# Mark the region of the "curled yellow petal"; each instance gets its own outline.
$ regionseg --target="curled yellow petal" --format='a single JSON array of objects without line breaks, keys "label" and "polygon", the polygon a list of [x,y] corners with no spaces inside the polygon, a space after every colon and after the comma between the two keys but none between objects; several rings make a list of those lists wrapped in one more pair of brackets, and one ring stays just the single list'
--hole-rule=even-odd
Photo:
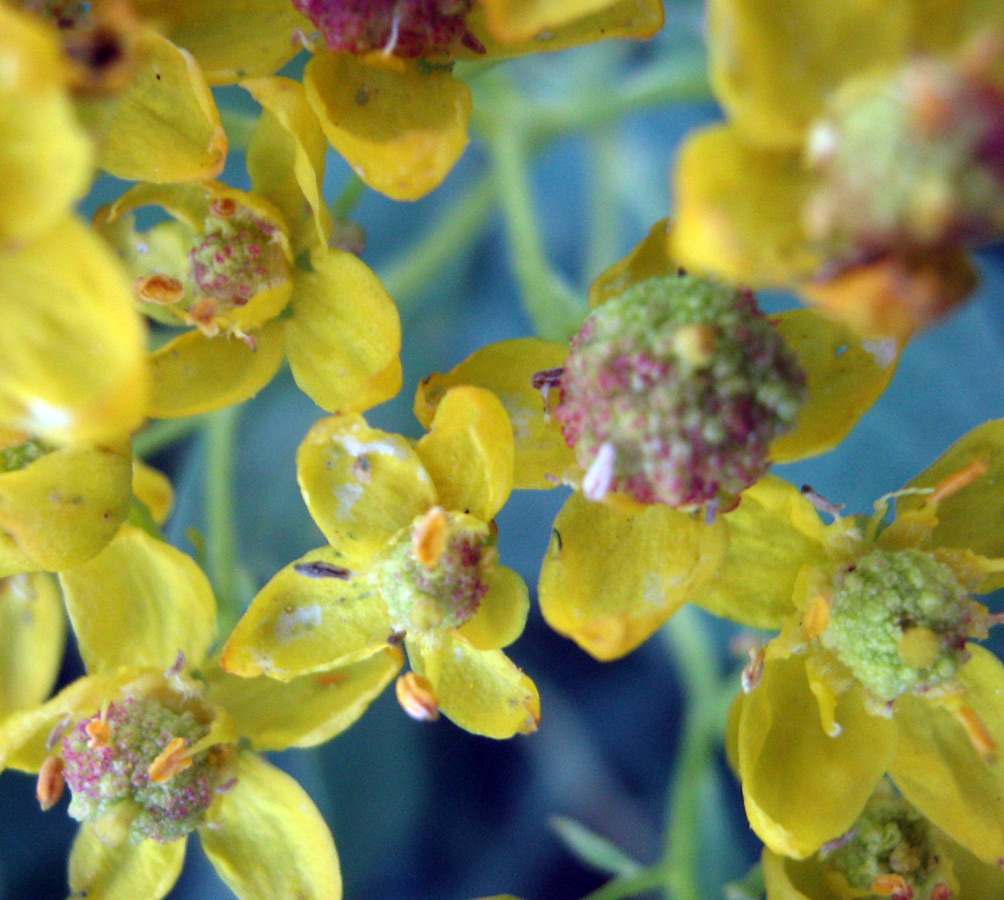
[{"label": "curled yellow petal", "polygon": [[42,573],[16,575],[0,579],[0,629],[4,642],[4,652],[0,656],[0,719],[19,709],[27,708],[44,702],[55,684],[62,661],[66,635],[65,617],[57,584],[53,576]]}]

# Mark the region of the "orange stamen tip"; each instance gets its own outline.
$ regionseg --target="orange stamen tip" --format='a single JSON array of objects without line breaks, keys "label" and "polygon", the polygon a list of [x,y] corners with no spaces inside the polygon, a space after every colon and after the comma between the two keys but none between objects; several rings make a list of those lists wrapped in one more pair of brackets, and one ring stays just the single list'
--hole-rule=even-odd
[{"label": "orange stamen tip", "polygon": [[139,277],[134,283],[134,288],[141,300],[161,305],[172,305],[184,298],[185,288],[182,282],[178,279],[157,273]]},{"label": "orange stamen tip", "polygon": [[147,771],[151,782],[156,783],[162,783],[169,780],[192,764],[192,758],[186,754],[188,743],[183,737],[174,737],[149,766]]},{"label": "orange stamen tip", "polygon": [[417,721],[436,721],[439,716],[439,706],[433,687],[429,679],[414,672],[408,672],[398,678],[395,684],[395,691],[399,704],[409,716]]},{"label": "orange stamen tip", "polygon": [[877,876],[869,886],[872,893],[882,897],[889,897],[904,900],[913,896],[913,892],[902,875],[889,873]]},{"label": "orange stamen tip", "polygon": [[109,745],[112,735],[111,728],[104,719],[98,718],[89,722],[85,727],[85,731],[89,737],[88,746],[89,749],[96,749],[106,747]]},{"label": "orange stamen tip", "polygon": [[47,811],[57,804],[65,790],[65,781],[63,773],[64,761],[60,756],[50,756],[45,761],[40,769],[36,785],[36,796],[43,811]]},{"label": "orange stamen tip", "polygon": [[974,460],[962,468],[951,474],[938,483],[928,499],[928,504],[934,505],[946,499],[964,488],[979,478],[985,475],[989,470],[989,465],[986,459],[980,458]]},{"label": "orange stamen tip", "polygon": [[445,549],[446,541],[447,520],[445,510],[439,506],[434,506],[425,514],[415,527],[412,536],[412,545],[414,556],[425,568],[431,568],[437,564]]},{"label": "orange stamen tip", "polygon": [[823,633],[828,626],[830,615],[830,598],[821,594],[816,596],[810,601],[802,618],[802,629],[808,639],[814,639]]},{"label": "orange stamen tip", "polygon": [[331,672],[322,674],[317,677],[317,685],[324,687],[337,685],[345,681],[349,678],[348,674],[341,672]]},{"label": "orange stamen tip", "polygon": [[973,746],[982,757],[989,760],[996,753],[996,743],[982,719],[969,704],[962,704],[952,709],[953,717],[960,723]]}]

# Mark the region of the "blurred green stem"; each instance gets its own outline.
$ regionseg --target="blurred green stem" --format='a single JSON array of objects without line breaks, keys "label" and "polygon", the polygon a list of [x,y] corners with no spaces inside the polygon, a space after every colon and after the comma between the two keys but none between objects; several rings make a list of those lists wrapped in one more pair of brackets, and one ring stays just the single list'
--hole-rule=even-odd
[{"label": "blurred green stem", "polygon": [[341,192],[332,202],[330,207],[331,215],[336,221],[348,219],[366,192],[367,186],[356,173],[352,172]]},{"label": "blurred green stem", "polygon": [[240,410],[239,406],[219,411],[206,418],[204,429],[206,444],[205,492],[206,514],[206,568],[217,597],[219,634],[227,635],[241,615],[235,512],[235,473],[237,428]]},{"label": "blurred green stem", "polygon": [[155,454],[167,449],[199,430],[205,424],[203,416],[194,416],[186,418],[159,420],[149,424],[132,439],[132,451],[135,456],[144,460]]},{"label": "blurred green stem", "polygon": [[661,886],[665,881],[667,874],[662,867],[653,867],[631,875],[614,879],[595,891],[585,896],[582,900],[620,900],[634,896]]}]

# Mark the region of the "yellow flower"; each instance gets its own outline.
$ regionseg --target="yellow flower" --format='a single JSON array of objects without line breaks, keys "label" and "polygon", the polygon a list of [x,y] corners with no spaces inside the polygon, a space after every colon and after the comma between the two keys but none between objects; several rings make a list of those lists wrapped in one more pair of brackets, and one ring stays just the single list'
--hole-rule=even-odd
[{"label": "yellow flower", "polygon": [[992,900],[1004,894],[1004,874],[999,867],[984,863],[939,831],[904,800],[887,781],[882,780],[851,829],[808,859],[800,861],[784,857],[765,849],[762,859],[763,873],[768,900],[850,900],[875,896],[924,900],[949,900],[952,896],[971,900]]},{"label": "yellow flower", "polygon": [[513,571],[496,563],[493,518],[509,496],[512,482],[513,444],[511,428],[501,404],[488,391],[466,387],[447,394],[428,433],[412,447],[403,437],[370,428],[359,414],[324,418],[310,430],[298,452],[298,477],[309,511],[331,545],[312,552],[279,572],[260,592],[223,650],[224,669],[246,677],[261,673],[282,679],[365,658],[403,640],[414,672],[398,683],[398,695],[406,711],[418,718],[435,718],[439,710],[468,731],[501,739],[536,730],[540,702],[535,686],[501,651],[523,631],[528,608],[527,587]]},{"label": "yellow flower", "polygon": [[76,112],[94,139],[97,166],[120,178],[163,182],[211,178],[222,170],[228,146],[212,95],[195,59],[137,19],[130,6],[122,0],[98,0],[94,3],[55,3],[42,0],[15,0],[14,5],[33,13],[36,22],[45,24],[61,46],[61,66],[66,69]]},{"label": "yellow flower", "polygon": [[215,630],[215,604],[207,579],[190,558],[135,526],[126,525],[107,549],[87,563],[60,573],[60,584],[88,673],[39,707],[14,713],[0,725],[0,766],[39,773],[38,797],[46,809],[57,802],[66,785],[74,792],[69,812],[83,822],[70,856],[70,887],[75,894],[107,899],[152,900],[166,895],[181,871],[187,832],[197,830],[204,849],[222,879],[244,900],[259,900],[289,894],[320,900],[342,896],[338,862],[331,836],[308,796],[293,780],[252,751],[316,745],[352,724],[400,668],[400,651],[386,650],[354,665],[281,683],[265,679],[238,679],[225,674],[206,654]]},{"label": "yellow flower", "polygon": [[[542,611],[549,624],[601,659],[617,658],[635,648],[684,603],[696,596],[716,571],[732,530],[764,535],[764,565],[775,557],[767,532],[772,521],[783,520],[787,496],[772,480],[744,491],[740,505],[709,528],[685,508],[717,503],[727,510],[741,489],[765,470],[767,460],[790,461],[823,452],[838,444],[885,388],[895,369],[899,349],[894,341],[864,343],[845,328],[802,309],[772,318],[778,337],[764,335],[761,346],[771,347],[780,377],[773,383],[758,369],[767,403],[758,415],[766,420],[789,409],[791,393],[784,377],[791,352],[807,374],[808,396],[795,427],[786,433],[752,432],[757,393],[721,399],[714,384],[697,404],[734,402],[741,434],[701,433],[696,446],[682,440],[653,463],[653,487],[663,492],[660,503],[646,484],[625,477],[623,485],[603,479],[603,442],[590,458],[569,447],[559,398],[569,353],[566,345],[534,339],[509,340],[481,349],[449,373],[432,375],[420,386],[414,406],[418,419],[427,425],[445,391],[456,384],[476,384],[496,392],[515,427],[517,488],[547,488],[563,482],[578,488],[558,515],[539,585]],[[677,279],[677,268],[666,253],[666,224],[660,222],[630,255],[601,276],[590,291],[593,307],[616,309],[617,298],[640,299],[630,293],[669,279],[702,292],[708,290],[698,279]],[[707,608],[754,626],[778,626],[777,612],[738,585],[734,601],[725,593],[703,598]],[[671,337],[674,351],[700,373],[704,360],[702,339],[718,334],[713,325],[681,327]],[[636,403],[654,408],[639,416],[619,411],[633,429],[636,420],[659,425],[666,397],[647,387],[637,392]],[[614,384],[613,411],[633,392],[619,389],[623,369],[616,360],[593,380]],[[662,430],[643,440],[640,452],[608,440],[628,464],[666,435]],[[718,475],[735,446],[739,450],[738,477],[728,488]],[[693,415],[694,402],[682,418],[667,418],[666,434]],[[762,443],[752,466],[747,458],[754,438]],[[596,419],[599,402],[589,401],[587,411]],[[535,384],[551,388],[542,398]],[[757,355],[760,368],[770,354]],[[780,536],[775,548],[786,546]]]},{"label": "yellow flower", "polygon": [[754,0],[712,0],[709,9],[709,41],[712,84],[731,121],[693,134],[681,151],[674,177],[678,222],[673,248],[685,265],[753,285],[797,286],[803,296],[866,333],[905,336],[943,313],[973,290],[976,278],[963,250],[967,243],[996,239],[1004,227],[1004,178],[997,131],[1004,105],[1004,73],[999,64],[1004,18],[995,4],[865,0],[831,3],[759,3]]},{"label": "yellow flower", "polygon": [[[1004,452],[1004,419],[976,428],[897,495],[897,519],[883,528],[888,498],[878,502],[876,515],[865,525],[848,518],[801,528],[805,546],[786,555],[775,573],[753,570],[748,554],[758,546],[733,533],[719,580],[748,579],[767,601],[792,609],[785,627],[746,676],[748,692],[733,711],[730,740],[751,825],[772,851],[802,859],[847,832],[886,771],[910,805],[984,862],[995,865],[1004,855],[1004,767],[995,751],[1004,739],[1004,718],[998,698],[1004,690],[1004,665],[986,650],[966,645],[969,638],[983,638],[995,620],[969,593],[991,591],[1004,584],[1004,542],[988,511],[998,507]],[[808,514],[795,508],[793,495],[789,521]]]},{"label": "yellow flower", "polygon": [[[332,224],[321,194],[325,146],[318,124],[305,99],[302,86],[283,78],[248,86],[266,109],[247,151],[253,192],[238,191],[216,182],[176,185],[139,184],[97,215],[99,228],[110,237],[135,277],[134,287],[144,312],[167,324],[196,326],[152,353],[153,387],[152,416],[180,417],[217,409],[247,399],[268,383],[286,357],[298,384],[320,406],[330,411],[364,410],[394,395],[400,387],[400,325],[396,308],[373,272],[353,254],[327,246]],[[163,207],[176,218],[139,235],[134,229],[133,210],[152,203]]]},{"label": "yellow flower", "polygon": [[[471,105],[470,90],[449,72],[454,59],[491,59],[574,46],[610,37],[649,37],[662,25],[662,4],[657,0],[563,0],[557,3],[534,0],[467,0],[429,3],[349,0],[320,1],[250,0],[241,3],[141,0],[136,5],[145,16],[160,21],[171,39],[192,52],[214,84],[269,75],[291,58],[304,42],[316,50],[303,75],[309,101],[320,120],[326,137],[368,185],[397,200],[412,200],[427,194],[443,180],[465,148]],[[318,39],[306,37],[319,29]]]}]

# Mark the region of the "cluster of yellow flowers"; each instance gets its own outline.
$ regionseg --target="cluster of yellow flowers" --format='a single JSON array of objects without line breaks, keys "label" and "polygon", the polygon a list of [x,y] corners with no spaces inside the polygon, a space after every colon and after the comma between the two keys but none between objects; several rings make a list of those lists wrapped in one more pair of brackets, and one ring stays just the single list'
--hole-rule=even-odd
[{"label": "cluster of yellow flowers", "polygon": [[[348,728],[392,682],[405,713],[499,740],[536,731],[542,719],[539,690],[503,651],[523,634],[531,599],[523,578],[499,562],[495,519],[514,491],[571,487],[543,557],[537,593],[545,621],[601,661],[631,653],[686,603],[776,637],[754,648],[722,739],[741,783],[749,824],[765,844],[761,871],[769,900],[1002,900],[1004,892],[1004,664],[978,645],[999,618],[971,596],[1004,587],[1004,418],[979,427],[865,518],[850,516],[767,470],[836,448],[887,387],[910,337],[973,291],[972,247],[1004,235],[1004,5],[994,0],[708,0],[707,37],[711,85],[729,120],[688,136],[674,170],[676,212],[594,282],[570,341],[528,337],[491,344],[417,386],[418,441],[370,426],[363,414],[402,391],[401,325],[394,299],[358,254],[358,234],[323,197],[329,144],[367,187],[399,201],[433,192],[465,151],[475,78],[494,60],[614,38],[648,39],[663,25],[660,0],[0,0],[0,767],[36,773],[43,809],[72,792],[69,813],[82,822],[68,863],[72,895],[97,900],[157,900],[172,890],[193,830],[222,880],[243,900],[341,897],[339,862],[327,825],[303,789],[259,753],[321,744]],[[286,362],[299,388],[327,413],[304,437],[295,462],[302,498],[327,543],[285,566],[260,588],[236,624],[217,614],[217,593],[199,564],[163,538],[174,495],[168,479],[133,456],[131,440],[153,421],[223,411],[258,394]],[[242,146],[249,190],[215,181],[233,159],[212,88],[237,84],[261,109]],[[790,287],[816,306],[765,317],[750,287]],[[77,210],[100,171],[132,183],[87,222]],[[67,616],[87,674],[50,696],[63,659]],[[275,73],[301,52],[310,53],[300,81]]]}]

